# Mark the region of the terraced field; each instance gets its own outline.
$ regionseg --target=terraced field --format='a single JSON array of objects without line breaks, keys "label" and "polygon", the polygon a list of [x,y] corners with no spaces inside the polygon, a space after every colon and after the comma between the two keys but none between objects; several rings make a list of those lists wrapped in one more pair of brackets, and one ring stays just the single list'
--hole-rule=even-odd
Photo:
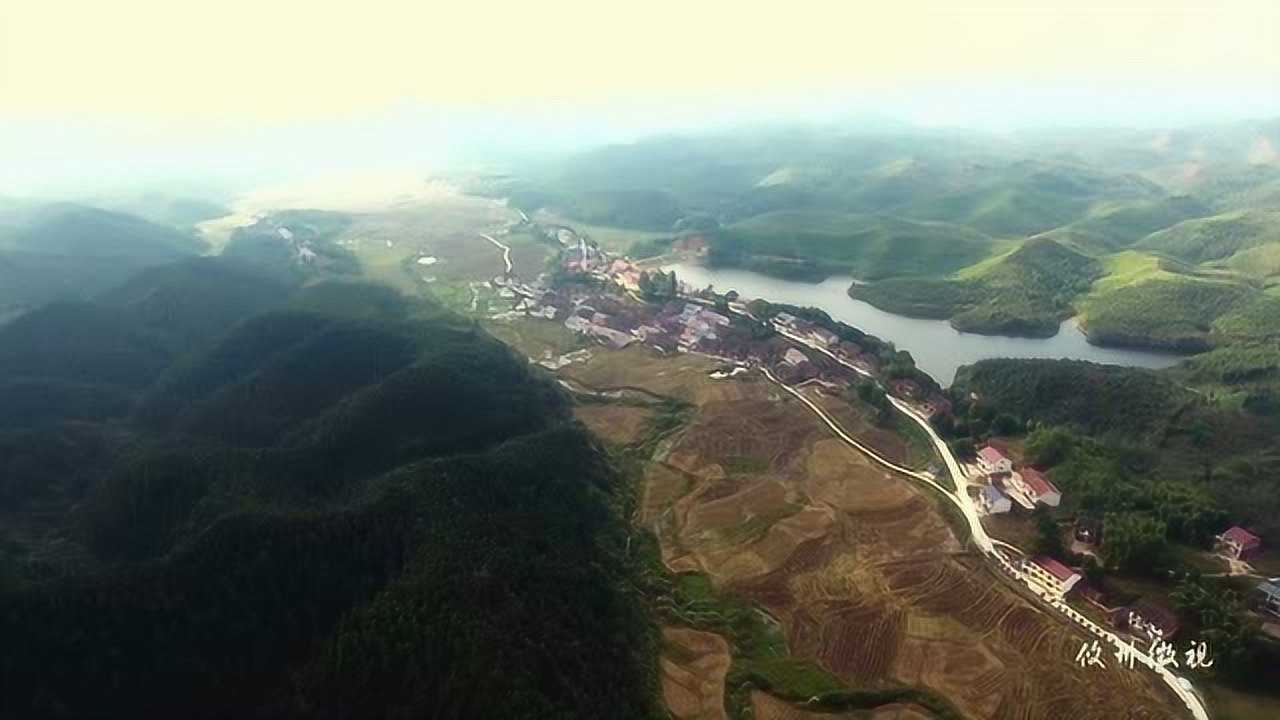
[{"label": "terraced field", "polygon": [[816,386],[808,386],[803,391],[806,396],[834,418],[852,437],[874,449],[884,457],[898,464],[915,469],[924,469],[934,464],[941,466],[942,461],[926,435],[917,431],[914,425],[899,415],[894,415],[892,425],[880,426],[873,421],[874,410],[866,404],[853,405],[834,391]]},{"label": "terraced field", "polygon": [[660,661],[660,677],[664,702],[673,716],[682,720],[722,720],[726,717],[723,700],[726,673],[730,664],[729,648],[725,640],[716,635],[682,628],[664,628],[662,632],[663,656]]},{"label": "terraced field", "polygon": [[[645,471],[645,482],[635,520],[658,536],[663,561],[675,574],[696,573],[717,588],[752,602],[777,624],[790,656],[811,661],[854,691],[915,687],[945,697],[963,717],[1005,720],[1149,720],[1180,717],[1174,704],[1142,671],[1082,669],[1073,660],[1083,638],[1001,583],[957,539],[929,496],[903,479],[888,475],[832,436],[805,408],[753,374],[725,380],[710,380],[711,363],[687,355],[663,359],[638,349],[619,352],[600,351],[588,362],[564,369],[595,388],[627,386],[680,397],[695,405],[687,424],[659,444]],[[750,695],[749,706],[755,717],[806,720],[817,716],[784,687]],[[939,716],[919,706],[898,704],[877,709],[874,718]],[[675,713],[676,717],[718,717]]]}]

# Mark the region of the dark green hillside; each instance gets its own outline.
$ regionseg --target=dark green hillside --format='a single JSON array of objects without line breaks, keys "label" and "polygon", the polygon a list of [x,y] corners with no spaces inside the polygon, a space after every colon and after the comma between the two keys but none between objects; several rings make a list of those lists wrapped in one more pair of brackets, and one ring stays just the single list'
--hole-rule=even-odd
[{"label": "dark green hillside", "polygon": [[[209,394],[183,396],[191,405],[189,410],[173,420],[179,428],[197,435],[216,437],[230,444],[255,446],[272,444],[297,423],[316,414],[356,390],[380,381],[413,361],[417,353],[411,338],[395,330],[361,323],[332,322],[322,326],[283,351],[254,358],[250,363],[252,371],[249,375],[215,386]],[[363,348],[359,353],[345,352],[352,347]]]},{"label": "dark green hillside", "polygon": [[1112,248],[1124,247],[1139,241],[1151,233],[1173,226],[1189,219],[1202,217],[1212,212],[1209,206],[1191,197],[1180,196],[1168,198],[1118,204],[1108,203],[1090,212],[1089,216],[1070,225],[1067,230],[1083,233],[1094,240],[1101,239]]},{"label": "dark green hillside", "polygon": [[1040,336],[1051,336],[1056,333],[1062,320],[1071,314],[1074,299],[1089,288],[1090,284],[1101,272],[1099,264],[1093,259],[1051,240],[1035,238],[1013,252],[965,271],[956,279],[896,278],[850,287],[850,295],[892,312],[918,317],[951,318],[954,327],[969,332]]},{"label": "dark green hillside", "polygon": [[203,244],[192,235],[133,216],[90,207],[68,204],[57,204],[43,207],[33,214],[30,222],[13,236],[10,242],[14,250],[62,255],[84,255],[98,257],[153,259],[159,258],[174,259],[202,252]]},{"label": "dark green hillside", "polygon": [[953,394],[964,395],[975,393],[985,401],[1021,419],[1062,426],[1091,435],[1113,435],[1128,438],[1161,438],[1172,421],[1187,405],[1196,401],[1196,396],[1155,371],[1100,365],[1083,361],[1049,360],[984,360],[960,369],[953,384]]},{"label": "dark green hillside", "polygon": [[[1270,537],[1280,532],[1280,497],[1274,492],[1274,477],[1280,466],[1274,438],[1280,434],[1280,406],[1274,402],[1276,368],[1280,366],[1280,353],[1268,345],[1215,351],[1195,358],[1185,366],[1158,371],[1062,360],[986,360],[960,369],[951,391],[955,399],[977,394],[980,405],[1030,423],[1067,431],[1069,436],[1047,434],[1027,440],[1035,462],[1054,467],[1051,476],[1061,484],[1072,505],[1097,514],[1127,510],[1154,514],[1168,521],[1172,539],[1199,546],[1208,542],[1209,535],[1235,522]],[[1198,528],[1190,533],[1175,532],[1184,520]]]},{"label": "dark green hillside", "polygon": [[[112,259],[86,256],[70,257],[64,255],[14,251],[0,248],[0,313],[24,310],[60,300],[86,300],[126,279],[143,267],[130,262],[122,263]],[[156,264],[170,261],[167,255]]]},{"label": "dark green hillside", "polygon": [[1224,407],[1238,407],[1257,416],[1280,418],[1280,341],[1242,342],[1225,345],[1208,352],[1197,355],[1168,372],[1179,380],[1202,389]]},{"label": "dark green hillside", "polygon": [[[290,289],[237,265],[212,258],[200,258],[149,269],[92,303],[55,303],[29,313],[0,328],[0,372],[7,380],[28,379],[27,397],[36,398],[35,381],[51,381],[51,399],[78,396],[82,402],[106,386],[143,387],[155,381],[159,373],[184,354],[209,343],[242,318],[285,302]],[[11,416],[6,409],[0,415],[12,421]]]},{"label": "dark green hillside", "polygon": [[135,398],[129,389],[118,385],[51,378],[30,378],[19,377],[0,380],[0,406],[5,410],[0,415],[0,429],[12,427],[35,427],[70,419],[99,421],[126,416],[132,410]]},{"label": "dark green hillside", "polygon": [[362,282],[339,282],[331,281],[303,287],[292,296],[288,304],[291,309],[317,313],[329,317],[339,317],[357,320],[404,320],[412,313],[445,321],[450,316],[441,308],[413,302],[393,289],[380,285]]},{"label": "dark green hillside", "polygon": [[1257,339],[1280,336],[1280,301],[1245,285],[1228,281],[1206,280],[1183,275],[1166,275],[1095,294],[1088,299],[1086,331],[1091,341],[1101,344],[1132,345],[1194,351],[1207,349],[1219,342],[1244,339]]},{"label": "dark green hillside", "polygon": [[351,225],[353,218],[348,214],[328,211],[299,209],[273,212],[250,226],[237,228],[233,233],[221,257],[242,262],[287,281],[294,281],[319,274],[332,276],[353,275],[359,270],[359,263],[352,252],[338,242],[343,232]]},{"label": "dark green hillside", "polygon": [[909,217],[962,224],[994,236],[1026,236],[1050,230],[1085,217],[1093,203],[1102,199],[1125,199],[1142,200],[1160,197],[1163,193],[1156,185],[1135,176],[1117,175],[1073,164],[1048,161],[1026,161],[1001,166],[959,191],[905,206],[895,211]]},{"label": "dark green hillside", "polygon": [[[1280,243],[1280,214],[1261,212],[1232,212],[1183,222],[1143,238],[1135,247],[1171,256],[1192,263],[1226,260],[1243,251],[1269,244]],[[1241,272],[1248,272],[1248,267],[1240,267]]]},{"label": "dark green hillside", "polygon": [[118,309],[136,323],[164,336],[174,352],[185,352],[206,344],[242,319],[267,308],[279,306],[286,302],[293,290],[290,286],[267,277],[251,266],[218,258],[197,258],[143,271],[122,285],[99,296],[99,305]]},{"label": "dark green hillside", "polygon": [[257,371],[260,365],[271,362],[277,355],[333,323],[333,319],[319,314],[278,312],[268,312],[248,319],[202,354],[187,358],[171,367],[151,385],[138,410],[139,418],[149,424],[164,426],[174,422],[196,399],[209,397],[225,385],[242,380]]},{"label": "dark green hillside", "polygon": [[966,225],[995,236],[1023,236],[1038,233],[1070,222],[1084,214],[1088,205],[1088,198],[1071,195],[1061,196],[1024,188],[993,188],[958,193],[936,200],[931,200],[907,211],[912,217],[928,220],[953,222]]},{"label": "dark green hillside", "polygon": [[[652,717],[655,639],[630,579],[623,519],[614,514],[617,477],[555,386],[474,325],[428,304],[364,284],[316,285],[301,291],[200,261],[144,274],[97,304],[64,304],[32,312],[0,329],[0,396],[10,400],[0,413],[0,561],[5,563],[0,602],[0,715],[4,717]],[[37,415],[43,398],[57,401]]]},{"label": "dark green hillside", "polygon": [[1053,228],[1084,216],[1089,200],[1109,196],[1138,199],[1163,195],[1157,186],[1131,175],[1120,175],[1053,159],[1028,160],[1026,150],[995,138],[946,132],[908,131],[904,129],[772,128],[691,136],[664,136],[585,152],[559,163],[529,169],[526,179],[504,182],[485,191],[508,197],[527,210],[548,205],[576,219],[598,223],[612,220],[665,231],[670,213],[711,215],[725,225],[768,212],[803,209],[894,215],[966,225],[989,234],[1016,235]]},{"label": "dark green hillside", "polygon": [[12,226],[0,235],[0,310],[34,307],[57,300],[85,300],[121,283],[141,270],[199,254],[205,248],[193,235],[132,216],[78,205],[57,204],[25,209],[10,219]]},{"label": "dark green hillside", "polygon": [[1178,374],[1197,384],[1219,384],[1232,385],[1252,383],[1272,384],[1280,380],[1280,343],[1239,343],[1194,356],[1175,369]]},{"label": "dark green hillside", "polygon": [[0,376],[7,378],[43,378],[139,388],[153,381],[172,359],[162,338],[136,323],[119,309],[88,303],[67,303],[49,305],[27,314],[0,328]]},{"label": "dark green hillside", "polygon": [[716,263],[776,271],[795,264],[818,273],[846,272],[871,280],[898,275],[943,275],[982,259],[991,251],[992,241],[988,236],[965,228],[938,223],[913,222],[890,217],[814,211],[789,211],[765,214],[734,225],[712,236],[711,260]]},{"label": "dark green hillside", "polygon": [[1280,166],[1272,164],[1240,164],[1224,162],[1208,164],[1196,163],[1195,167],[1199,170],[1190,182],[1180,183],[1181,187],[1224,211],[1257,209],[1280,210]]}]

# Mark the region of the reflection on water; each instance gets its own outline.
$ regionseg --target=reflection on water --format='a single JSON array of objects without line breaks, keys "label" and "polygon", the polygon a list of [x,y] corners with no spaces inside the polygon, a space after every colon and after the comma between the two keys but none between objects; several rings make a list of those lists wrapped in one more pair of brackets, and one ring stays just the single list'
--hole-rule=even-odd
[{"label": "reflection on water", "polygon": [[689,263],[676,263],[663,267],[666,271],[674,270],[680,280],[696,287],[715,286],[718,291],[737,290],[743,299],[762,298],[773,302],[820,308],[834,318],[895,344],[900,349],[910,351],[919,367],[945,385],[951,383],[958,367],[983,359],[1001,357],[1026,358],[1065,358],[1112,364],[1153,368],[1161,368],[1175,365],[1183,356],[1161,352],[1091,346],[1073,320],[1066,320],[1053,338],[1023,338],[960,333],[946,321],[909,318],[880,310],[867,303],[849,297],[846,291],[852,281],[847,277],[834,277],[817,284],[783,280],[739,269],[713,269]]}]

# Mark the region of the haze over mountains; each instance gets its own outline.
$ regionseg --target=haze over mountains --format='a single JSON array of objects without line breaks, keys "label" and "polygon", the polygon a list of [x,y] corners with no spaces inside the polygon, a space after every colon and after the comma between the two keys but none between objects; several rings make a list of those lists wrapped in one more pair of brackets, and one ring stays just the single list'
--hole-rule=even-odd
[{"label": "haze over mountains", "polygon": [[[586,152],[561,162],[526,168],[521,179],[492,178],[490,192],[508,195],[526,210],[547,206],[585,222],[667,232],[707,231],[712,261],[798,278],[847,273],[869,284],[854,287],[853,294],[890,310],[919,316],[950,318],[964,331],[1052,335],[1062,318],[1079,313],[1096,342],[1190,349],[1207,347],[1226,337],[1257,339],[1277,331],[1266,319],[1273,308],[1270,229],[1263,219],[1280,205],[1280,120],[1166,130],[1031,131],[1009,135],[956,131],[880,131],[800,128],[655,138]],[[1203,306],[1189,326],[1174,320],[1144,328],[1133,317],[1166,302],[1183,309]],[[1190,256],[1178,242],[1198,247]]]},{"label": "haze over mountains", "polygon": [[[1231,521],[1279,534],[1274,484],[1280,357],[1280,120],[1172,130],[1038,131],[1012,134],[894,127],[792,126],[661,136],[577,152],[454,168],[376,202],[329,203],[319,195],[117,194],[85,202],[5,201],[0,208],[0,634],[0,714],[73,717],[143,715],[335,717],[651,717],[663,711],[661,662],[689,661],[660,640],[654,617],[703,617],[737,643],[762,632],[756,610],[683,596],[698,570],[675,572],[632,515],[646,478],[638,469],[687,426],[690,401],[646,392],[618,397],[574,386],[576,397],[531,363],[596,348],[562,337],[565,319],[510,318],[501,286],[547,281],[550,294],[598,292],[599,283],[563,273],[565,253],[586,252],[536,224],[567,222],[617,252],[648,256],[680,251],[709,262],[803,280],[850,275],[850,294],[894,313],[946,319],[967,332],[1048,336],[1076,315],[1093,341],[1200,352],[1182,367],[1160,372],[1052,361],[990,360],[962,370],[937,429],[959,454],[1001,436],[1036,448],[1047,433],[1060,447],[1041,462],[1068,494],[1071,517],[1165,523],[1150,566],[1166,573]],[[850,674],[750,659],[759,665],[728,703],[751,691],[794,701],[818,672],[825,698],[846,708],[885,704]],[[714,459],[719,485],[694,499],[713,503],[770,474],[737,455]],[[726,547],[749,546],[801,506],[786,499],[716,536]],[[1231,680],[1251,689],[1269,678],[1253,661],[1269,652],[1233,625]],[[605,429],[641,439],[623,446],[575,421],[584,408],[646,415]],[[948,704],[926,683],[892,688],[948,718]],[[883,345],[885,371],[919,375],[906,348]],[[864,418],[868,431],[906,447],[920,439]],[[525,358],[524,332],[556,349]],[[828,397],[862,416],[857,392]],[[520,354],[487,334],[514,331]]]}]

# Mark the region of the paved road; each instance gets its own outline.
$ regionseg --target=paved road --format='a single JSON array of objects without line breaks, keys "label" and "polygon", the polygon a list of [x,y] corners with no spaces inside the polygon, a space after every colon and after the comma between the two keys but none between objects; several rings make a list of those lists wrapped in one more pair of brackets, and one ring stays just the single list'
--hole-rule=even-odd
[{"label": "paved road", "polygon": [[[778,380],[767,368],[760,366],[762,373],[771,381],[804,403],[840,438],[886,468],[926,484],[941,493],[960,510],[969,527],[974,543],[1005,577],[1033,593],[1064,618],[1089,634],[1117,648],[1125,644],[1118,636],[1093,622],[1057,598],[1014,565],[1013,561],[1024,553],[1013,545],[990,537],[982,526],[977,510],[966,489],[964,472],[945,441],[936,432],[929,421],[908,404],[892,396],[888,396],[894,407],[918,424],[929,436],[952,477],[955,490],[944,487],[931,476],[896,464],[854,439],[820,408],[801,393]],[[1131,652],[1137,664],[1143,665],[1155,672],[1185,705],[1196,720],[1209,720],[1209,715],[1199,695],[1189,683],[1166,668],[1158,666],[1142,648],[1130,647]],[[785,331],[778,331],[785,337],[812,350],[823,354],[860,375],[875,379],[870,373],[834,354],[818,343]],[[729,303],[729,311],[759,322],[742,303]],[[689,301],[710,305],[705,299],[689,297]],[[585,247],[579,235],[579,246],[585,260]]]},{"label": "paved road", "polygon": [[[1023,555],[1022,551],[1009,543],[991,538],[982,526],[977,510],[965,489],[965,474],[947,444],[936,432],[930,423],[911,406],[892,396],[888,396],[894,407],[918,424],[929,436],[943,459],[954,481],[955,491],[944,487],[926,475],[895,464],[850,437],[824,412],[800,393],[777,380],[766,368],[760,367],[768,379],[779,385],[806,404],[841,438],[881,464],[895,471],[926,483],[943,494],[960,509],[969,526],[973,540],[987,558],[991,559],[1004,575],[1029,589],[1065,618],[1090,634],[1117,648],[1125,644],[1118,636],[1093,622],[1047,591],[1015,566],[1004,553]],[[1154,671],[1186,706],[1196,720],[1209,720],[1208,712],[1199,695],[1188,682],[1165,667],[1160,667],[1141,647],[1132,647],[1131,651],[1137,663]],[[781,330],[782,335],[817,352],[822,353],[863,376],[872,377],[870,373],[844,360],[817,343]]]}]

